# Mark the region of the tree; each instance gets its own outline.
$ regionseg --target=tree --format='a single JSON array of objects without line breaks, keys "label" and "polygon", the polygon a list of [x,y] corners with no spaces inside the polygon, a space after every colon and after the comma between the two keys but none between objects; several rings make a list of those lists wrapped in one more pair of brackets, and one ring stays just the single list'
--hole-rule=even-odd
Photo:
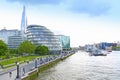
[{"label": "tree", "polygon": [[35,50],[35,54],[43,55],[47,55],[49,52],[49,51],[48,47],[44,46],[37,46]]},{"label": "tree", "polygon": [[48,55],[49,51],[48,47],[46,46],[41,46],[43,47],[43,51],[45,52],[42,52],[46,55]]},{"label": "tree", "polygon": [[0,41],[0,56],[4,56],[4,55],[8,54],[8,48],[6,44],[1,40]]},{"label": "tree", "polygon": [[18,50],[16,49],[9,49],[10,56],[11,55],[18,56],[19,54],[18,55]]},{"label": "tree", "polygon": [[25,53],[26,55],[26,53],[30,55],[30,54],[34,53],[35,48],[34,44],[33,44],[29,41],[25,40],[27,41],[22,42],[18,48],[18,53],[21,54]]},{"label": "tree", "polygon": [[9,49],[10,54],[17,54],[18,52],[18,50],[16,49]]}]

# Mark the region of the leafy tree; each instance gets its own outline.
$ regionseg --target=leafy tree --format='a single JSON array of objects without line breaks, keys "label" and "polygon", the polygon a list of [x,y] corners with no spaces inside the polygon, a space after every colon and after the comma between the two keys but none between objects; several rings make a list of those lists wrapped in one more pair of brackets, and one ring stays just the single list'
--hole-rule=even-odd
[{"label": "leafy tree", "polygon": [[43,55],[47,55],[49,52],[49,51],[48,47],[44,46],[37,46],[35,50],[35,54]]},{"label": "leafy tree", "polygon": [[49,50],[47,46],[42,46],[44,51],[43,53],[46,55],[49,53]]},{"label": "leafy tree", "polygon": [[9,49],[9,52],[11,56],[19,56],[18,51],[18,49]]},{"label": "leafy tree", "polygon": [[18,50],[16,49],[9,49],[10,54],[17,54],[18,52]]},{"label": "leafy tree", "polygon": [[6,44],[1,40],[0,41],[0,56],[4,56],[4,55],[8,54],[8,48]]},{"label": "leafy tree", "polygon": [[34,53],[35,48],[34,44],[33,44],[29,41],[25,40],[27,41],[22,42],[18,48],[18,53],[21,54],[25,54],[23,53],[27,54],[26,53],[30,55],[30,54]]}]

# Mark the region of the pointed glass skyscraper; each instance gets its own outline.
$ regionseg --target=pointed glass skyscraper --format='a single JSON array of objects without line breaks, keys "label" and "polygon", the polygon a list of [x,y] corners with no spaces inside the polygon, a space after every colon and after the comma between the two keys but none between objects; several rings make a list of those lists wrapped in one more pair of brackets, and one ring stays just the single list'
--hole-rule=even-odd
[{"label": "pointed glass skyscraper", "polygon": [[22,18],[21,23],[21,31],[23,35],[26,31],[27,22],[26,13],[25,6],[23,6]]},{"label": "pointed glass skyscraper", "polygon": [[8,39],[8,47],[11,49],[17,49],[21,43],[22,42],[26,40],[27,39],[26,36],[26,32],[27,22],[26,15],[25,6],[23,6],[23,9],[21,23],[21,31],[17,31],[16,30],[17,34],[9,36]]}]

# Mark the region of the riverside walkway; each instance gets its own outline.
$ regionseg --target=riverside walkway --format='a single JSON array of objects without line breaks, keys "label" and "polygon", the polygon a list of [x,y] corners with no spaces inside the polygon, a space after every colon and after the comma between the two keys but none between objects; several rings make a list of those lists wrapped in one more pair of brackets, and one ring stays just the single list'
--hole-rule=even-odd
[{"label": "riverside walkway", "polygon": [[66,52],[65,52],[60,55],[58,55],[50,57],[51,56],[44,58],[38,58],[34,60],[27,62],[28,63],[18,65],[18,66],[19,67],[15,66],[11,68],[4,69],[0,71],[0,80],[21,80],[29,75],[29,73],[31,73],[36,70],[39,69],[37,68],[43,65],[47,64],[58,59],[63,59],[63,58],[68,56],[76,52],[72,52],[68,51]]}]

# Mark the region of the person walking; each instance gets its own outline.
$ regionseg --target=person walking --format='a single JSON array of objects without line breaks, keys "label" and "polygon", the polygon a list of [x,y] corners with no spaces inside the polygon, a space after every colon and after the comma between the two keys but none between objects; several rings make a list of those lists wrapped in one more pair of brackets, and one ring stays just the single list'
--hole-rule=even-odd
[{"label": "person walking", "polygon": [[25,68],[23,68],[23,77],[25,74]]},{"label": "person walking", "polygon": [[9,75],[11,78],[12,76],[12,72],[10,70]]}]

